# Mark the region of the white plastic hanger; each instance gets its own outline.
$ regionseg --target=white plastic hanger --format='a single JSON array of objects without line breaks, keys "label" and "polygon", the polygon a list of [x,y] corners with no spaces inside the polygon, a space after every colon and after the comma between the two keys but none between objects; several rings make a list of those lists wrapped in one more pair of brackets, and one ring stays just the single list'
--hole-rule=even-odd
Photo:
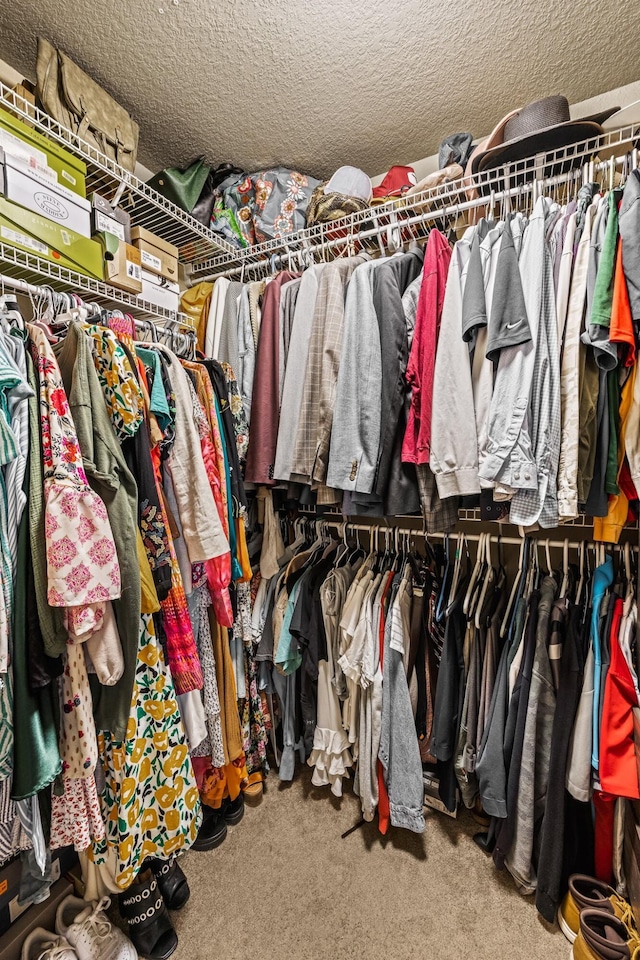
[{"label": "white plastic hanger", "polygon": [[448,616],[455,601],[460,577],[460,572],[462,568],[462,562],[463,548],[467,546],[466,536],[463,531],[457,534],[454,568],[445,615]]},{"label": "white plastic hanger", "polygon": [[566,596],[569,584],[569,542],[568,538],[565,538],[563,546],[563,577],[558,598],[562,599]]},{"label": "white plastic hanger", "polygon": [[580,604],[580,601],[585,582],[585,542],[581,540],[579,548],[579,580],[576,595],[576,605]]},{"label": "white plastic hanger", "polygon": [[477,629],[480,629],[482,612],[489,587],[495,582],[495,568],[493,567],[491,555],[491,537],[488,533],[485,542],[485,557],[484,578],[481,591],[476,606],[474,623]]},{"label": "white plastic hanger", "polygon": [[504,638],[508,629],[512,611],[518,591],[519,586],[523,575],[523,568],[526,540],[523,538],[520,546],[518,567],[514,581],[500,629],[500,637]]},{"label": "white plastic hanger", "polygon": [[463,612],[468,616],[472,597],[476,584],[481,572],[484,558],[484,542],[487,534],[481,533],[479,536],[476,561],[474,567],[463,603]]}]

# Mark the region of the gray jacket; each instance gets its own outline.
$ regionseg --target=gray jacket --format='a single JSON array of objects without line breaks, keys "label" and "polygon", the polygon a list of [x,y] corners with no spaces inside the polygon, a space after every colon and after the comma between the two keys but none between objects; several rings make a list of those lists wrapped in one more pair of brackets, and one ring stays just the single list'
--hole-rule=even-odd
[{"label": "gray jacket", "polygon": [[510,519],[512,523],[529,526],[539,522],[542,527],[553,527],[558,525],[557,479],[560,437],[560,369],[552,259],[546,237],[549,219],[555,219],[557,207],[540,196],[526,231],[520,261],[523,290],[532,336],[536,342],[529,409],[529,424],[532,447],[537,471],[537,490],[519,488],[512,501]]},{"label": "gray jacket", "polygon": [[533,858],[535,833],[540,827],[544,813],[548,779],[551,742],[556,704],[556,697],[547,643],[549,635],[551,613],[557,589],[556,581],[548,575],[542,581],[536,632],[536,643],[525,725],[513,843],[506,861],[507,868],[525,893],[532,893],[536,886],[536,878],[532,862]]},{"label": "gray jacket", "polygon": [[439,495],[443,498],[458,495],[462,496],[478,494],[480,490],[478,475],[478,444],[470,361],[468,347],[462,336],[462,275],[469,258],[471,244],[476,228],[470,226],[454,249],[450,263],[443,305],[440,334],[434,372],[434,378],[430,466],[435,476]]},{"label": "gray jacket", "polygon": [[345,303],[342,354],[336,389],[330,450],[326,483],[330,487],[369,494],[373,488],[380,440],[382,360],[377,316],[373,302],[373,272],[382,261],[367,261],[354,270],[348,286]]},{"label": "gray jacket", "polygon": [[403,658],[405,644],[409,644],[409,627],[412,594],[410,572],[407,566],[396,594],[392,600],[385,628],[383,671],[383,696],[381,734],[379,757],[385,769],[390,811],[391,824],[420,833],[425,829],[423,809],[424,793],[421,761]]},{"label": "gray jacket", "polygon": [[624,252],[624,273],[626,279],[633,321],[640,322],[640,171],[634,170],[627,179],[619,212],[619,230]]},{"label": "gray jacket", "polygon": [[280,414],[274,471],[274,479],[289,481],[291,473],[304,386],[304,372],[306,368],[320,273],[326,264],[316,264],[305,271],[300,281],[287,353],[287,359],[283,381]]}]

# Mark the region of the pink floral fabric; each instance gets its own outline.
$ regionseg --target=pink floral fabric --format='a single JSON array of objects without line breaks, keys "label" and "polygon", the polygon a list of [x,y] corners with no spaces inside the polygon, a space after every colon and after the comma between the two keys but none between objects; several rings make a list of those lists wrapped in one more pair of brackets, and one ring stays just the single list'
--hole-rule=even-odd
[{"label": "pink floral fabric", "polygon": [[51,834],[50,847],[54,849],[72,845],[79,851],[84,851],[94,842],[101,842],[107,834],[102,814],[94,776],[85,778],[64,780],[64,793],[58,796],[53,790],[52,797]]},{"label": "pink floral fabric", "polygon": [[120,573],[115,545],[105,506],[100,498],[88,485],[76,432],[59,368],[51,346],[40,328],[27,324],[34,361],[38,374],[40,394],[40,416],[44,463],[45,531],[48,583],[48,601],[50,605],[71,608],[67,615],[72,625],[72,632],[89,635],[101,625],[105,601],[119,597],[121,592]]}]

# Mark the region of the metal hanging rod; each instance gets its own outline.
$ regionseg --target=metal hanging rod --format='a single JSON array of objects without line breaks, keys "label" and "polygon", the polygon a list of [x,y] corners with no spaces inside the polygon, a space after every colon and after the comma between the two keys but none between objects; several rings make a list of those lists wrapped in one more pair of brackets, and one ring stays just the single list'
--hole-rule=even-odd
[{"label": "metal hanging rod", "polygon": [[491,543],[506,545],[521,546],[526,538],[544,547],[564,549],[566,544],[579,550],[581,544],[588,544],[608,550],[624,550],[627,546],[636,553],[640,550],[638,544],[609,544],[591,540],[560,540],[539,536],[528,535],[524,537],[502,536],[498,534],[469,533],[465,531],[455,531],[450,534],[439,533],[426,533],[421,527],[403,527],[392,525],[350,523],[346,521],[329,520],[322,518],[314,518],[304,517],[315,523],[335,528],[340,530],[364,532],[370,535],[377,533],[414,537],[420,537],[428,541],[432,539],[444,539],[448,537],[452,542],[459,536],[471,542],[479,542],[481,538],[489,536]]},{"label": "metal hanging rod", "polygon": [[[192,283],[269,267],[272,254],[279,255],[283,261],[288,257],[309,255],[370,237],[379,236],[390,229],[423,223],[488,205],[504,198],[522,196],[562,184],[593,179],[596,173],[627,166],[637,168],[640,127],[628,126],[608,134],[509,164],[482,173],[441,184],[433,188],[354,213],[347,217],[321,224],[228,254],[191,264],[190,275]],[[610,159],[594,160],[598,152],[606,150],[612,154]],[[468,193],[481,191],[483,195],[468,199]],[[560,169],[560,174],[550,175],[554,168]],[[338,230],[343,236],[335,238]]]},{"label": "metal hanging rod", "polygon": [[[30,297],[45,297],[53,304],[55,296],[61,296],[60,292],[47,285],[36,285],[17,277],[0,274],[0,291],[7,287]],[[151,325],[160,328],[178,326],[195,333],[195,328],[186,314],[179,314],[176,316],[155,318],[151,319],[135,320],[136,325],[141,324],[147,328]],[[128,305],[124,304],[120,307],[116,304],[112,308],[106,307],[111,312],[129,313]],[[98,306],[89,302],[88,306]]]}]

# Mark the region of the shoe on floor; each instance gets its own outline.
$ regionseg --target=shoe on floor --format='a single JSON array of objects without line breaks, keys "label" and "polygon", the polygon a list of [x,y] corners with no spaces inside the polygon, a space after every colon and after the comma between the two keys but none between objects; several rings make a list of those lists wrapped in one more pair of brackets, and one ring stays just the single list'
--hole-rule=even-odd
[{"label": "shoe on floor", "polygon": [[196,839],[190,849],[197,851],[207,851],[220,846],[227,836],[227,826],[220,810],[211,808],[203,804],[203,820],[198,832]]},{"label": "shoe on floor", "polygon": [[171,860],[165,861],[150,857],[146,862],[156,879],[165,903],[169,910],[180,910],[188,901],[190,894],[190,890],[187,879],[175,856]]},{"label": "shoe on floor", "polygon": [[614,889],[607,884],[587,875],[574,874],[569,880],[569,889],[558,910],[558,923],[564,935],[572,943],[576,940],[580,927],[580,912],[585,909],[604,911],[614,915],[620,919],[631,929],[636,929],[630,904],[625,899],[618,895]]},{"label": "shoe on floor", "polygon": [[127,921],[130,937],[139,953],[148,960],[167,960],[177,949],[178,939],[157,881],[150,869],[141,870],[135,881],[119,897],[119,907],[121,916]]},{"label": "shoe on floor", "polygon": [[77,954],[65,938],[38,927],[33,930],[27,937],[22,946],[21,960],[77,960]]},{"label": "shoe on floor", "polygon": [[138,954],[133,944],[120,929],[114,926],[104,912],[111,905],[108,897],[103,898],[97,903],[88,903],[74,896],[69,896],[59,905],[56,916],[56,930],[59,935],[65,938],[74,949],[79,960],[138,960]]},{"label": "shoe on floor", "polygon": [[258,806],[262,801],[264,793],[264,776],[260,771],[249,775],[247,783],[243,787],[243,794],[246,804],[253,806]]},{"label": "shoe on floor", "polygon": [[243,793],[241,791],[235,800],[225,799],[222,804],[221,810],[223,818],[226,824],[233,826],[238,824],[243,818],[245,810],[245,805]]},{"label": "shoe on floor", "polygon": [[580,915],[580,929],[573,946],[572,954],[573,960],[629,960],[640,955],[640,939],[635,931],[630,933],[624,922],[612,913],[600,910],[584,909]]}]

